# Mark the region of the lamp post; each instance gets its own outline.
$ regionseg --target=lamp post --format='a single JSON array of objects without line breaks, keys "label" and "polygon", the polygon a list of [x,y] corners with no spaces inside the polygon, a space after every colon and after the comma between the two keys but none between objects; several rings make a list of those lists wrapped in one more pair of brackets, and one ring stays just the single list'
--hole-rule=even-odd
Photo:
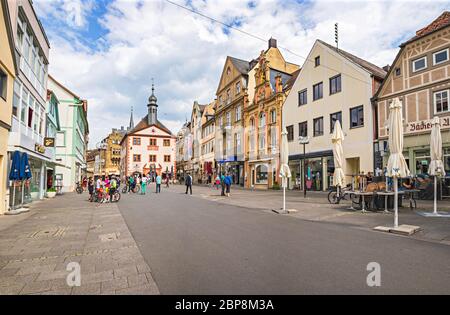
[{"label": "lamp post", "polygon": [[307,193],[306,186],[306,145],[309,144],[309,139],[306,135],[306,137],[300,136],[299,139],[299,144],[302,144],[303,146],[303,174],[302,182],[304,193],[304,198],[306,198],[306,191]]}]

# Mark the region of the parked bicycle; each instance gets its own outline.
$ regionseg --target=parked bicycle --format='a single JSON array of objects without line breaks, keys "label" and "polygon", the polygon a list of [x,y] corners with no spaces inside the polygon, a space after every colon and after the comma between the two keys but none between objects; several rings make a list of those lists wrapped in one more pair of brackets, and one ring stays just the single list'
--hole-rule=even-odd
[{"label": "parked bicycle", "polygon": [[79,181],[78,183],[77,181],[76,186],[77,184],[76,191],[78,194],[82,194],[84,190],[81,184],[80,183]]},{"label": "parked bicycle", "polygon": [[347,191],[351,191],[351,188],[349,187],[340,188],[339,193],[339,195],[336,187],[332,187],[332,188],[328,194],[328,200],[330,204],[338,204],[343,200],[349,200],[353,202],[351,203],[359,203],[358,199],[359,197],[354,194],[350,193],[347,193]]}]

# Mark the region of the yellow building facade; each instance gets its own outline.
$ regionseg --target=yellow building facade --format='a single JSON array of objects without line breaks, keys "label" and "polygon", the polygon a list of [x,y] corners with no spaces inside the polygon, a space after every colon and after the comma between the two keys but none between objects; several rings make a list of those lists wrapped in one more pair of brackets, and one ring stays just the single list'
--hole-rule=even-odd
[{"label": "yellow building facade", "polygon": [[9,162],[7,153],[9,132],[11,128],[12,107],[13,97],[14,81],[17,71],[17,67],[15,59],[13,35],[9,15],[8,5],[6,0],[0,0],[0,60],[0,147],[0,214],[6,213],[8,207],[7,184],[8,178]]},{"label": "yellow building facade", "polygon": [[288,92],[283,87],[299,69],[299,66],[286,61],[277,47],[276,39],[271,39],[267,50],[261,52],[259,58],[251,62],[251,68],[249,72],[248,99],[244,107],[245,142],[245,188],[266,189],[271,188],[277,185],[279,180],[279,170],[280,144],[282,128],[282,108]]}]

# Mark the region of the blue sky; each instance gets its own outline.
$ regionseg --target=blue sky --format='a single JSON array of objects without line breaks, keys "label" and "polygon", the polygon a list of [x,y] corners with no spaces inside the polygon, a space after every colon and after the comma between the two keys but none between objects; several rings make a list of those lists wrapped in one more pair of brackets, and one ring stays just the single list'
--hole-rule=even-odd
[{"label": "blue sky", "polygon": [[[35,0],[34,4],[51,42],[50,63],[50,73],[75,92],[89,101],[90,148],[107,135],[110,129],[128,124],[130,107],[134,106],[136,124],[146,113],[147,99],[151,92],[151,78],[155,77],[156,91],[159,102],[159,117],[175,134],[190,114],[193,102],[208,103],[214,100],[223,65],[227,55],[249,60],[258,56],[260,51],[266,48],[267,43],[226,28],[161,0]],[[172,0],[245,31],[266,39],[274,36],[280,45],[294,51],[297,55],[282,51],[288,61],[303,65],[304,59],[299,56],[306,56],[317,38],[334,43],[334,23],[339,22],[340,47],[380,66],[392,63],[401,42],[413,36],[415,31],[425,26],[450,7],[449,2],[429,1],[339,1],[252,0],[247,2],[238,0]]]}]

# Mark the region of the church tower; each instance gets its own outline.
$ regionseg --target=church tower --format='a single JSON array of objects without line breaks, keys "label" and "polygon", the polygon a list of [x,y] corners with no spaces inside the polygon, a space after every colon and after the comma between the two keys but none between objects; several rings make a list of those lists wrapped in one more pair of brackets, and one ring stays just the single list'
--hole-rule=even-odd
[{"label": "church tower", "polygon": [[129,129],[127,130],[132,130],[134,127],[133,110],[133,106],[131,106],[131,114],[130,118]]},{"label": "church tower", "polygon": [[155,95],[154,94],[154,85],[152,82],[152,93],[150,97],[149,96],[148,111],[148,125],[156,125],[157,123],[157,109],[158,107],[157,103],[157,99]]}]

